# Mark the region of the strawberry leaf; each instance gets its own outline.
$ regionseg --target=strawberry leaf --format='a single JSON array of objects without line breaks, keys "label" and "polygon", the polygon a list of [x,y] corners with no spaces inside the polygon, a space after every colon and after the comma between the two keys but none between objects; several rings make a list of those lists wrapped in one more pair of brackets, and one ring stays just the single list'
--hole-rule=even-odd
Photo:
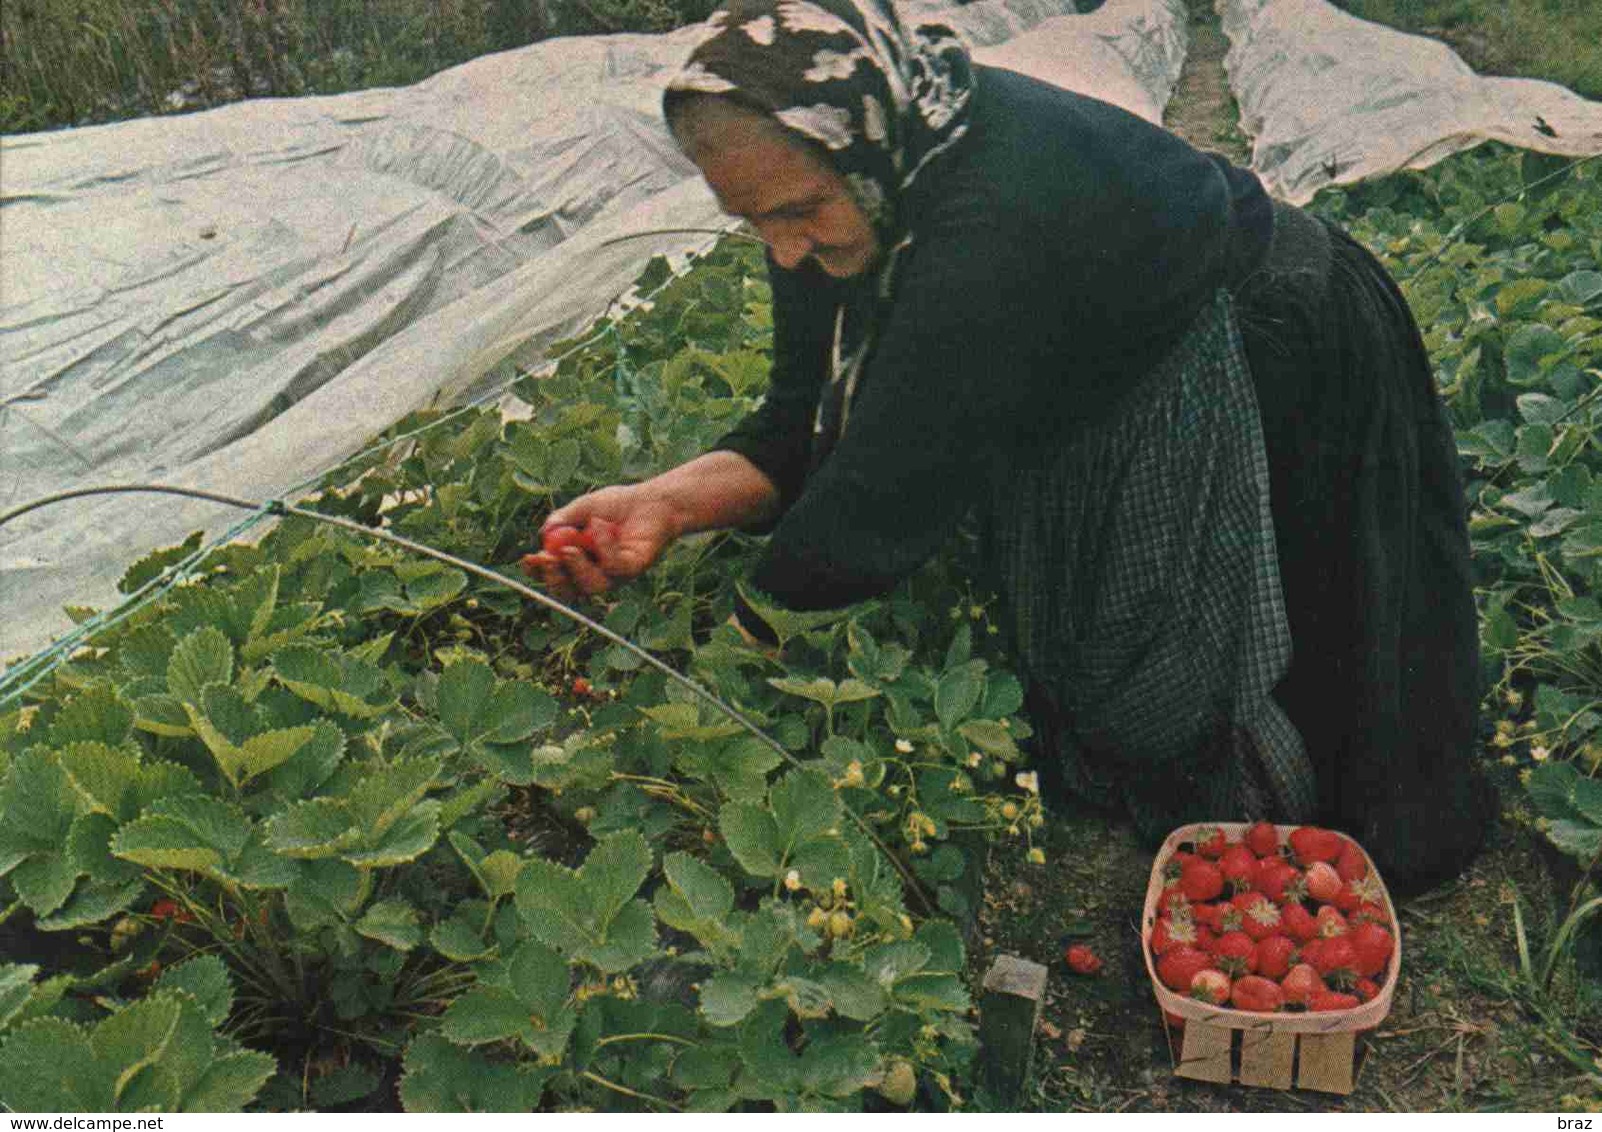
[{"label": "strawberry leaf", "polygon": [[417,910],[410,905],[400,900],[381,900],[372,904],[354,926],[357,933],[403,952],[414,948],[423,940]]},{"label": "strawberry leaf", "polygon": [[226,1019],[233,1002],[234,991],[226,966],[217,955],[202,955],[167,968],[161,974],[152,988],[153,992],[162,990],[181,991],[192,996],[205,1019],[213,1027],[220,1026]]},{"label": "strawberry leaf", "polygon": [[530,1112],[538,1106],[545,1081],[553,1071],[528,1064],[491,1061],[438,1035],[428,1034],[412,1040],[404,1056],[404,1073],[399,1089],[401,1101],[407,1112]]},{"label": "strawberry leaf", "polygon": [[226,635],[214,626],[207,625],[194,630],[175,645],[166,674],[169,693],[191,706],[202,703],[202,689],[211,684],[227,685],[233,676],[233,648]]}]

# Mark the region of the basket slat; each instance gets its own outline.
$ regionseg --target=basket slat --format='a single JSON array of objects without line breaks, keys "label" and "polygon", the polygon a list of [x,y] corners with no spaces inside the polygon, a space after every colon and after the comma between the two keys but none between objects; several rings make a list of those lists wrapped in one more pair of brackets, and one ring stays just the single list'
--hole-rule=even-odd
[{"label": "basket slat", "polygon": [[1297,1036],[1291,1033],[1247,1031],[1242,1034],[1240,1069],[1238,1078],[1241,1084],[1286,1089],[1292,1088]]},{"label": "basket slat", "polygon": [[1300,1037],[1301,1048],[1297,1083],[1300,1088],[1343,1094],[1349,1094],[1354,1087],[1355,1033],[1349,1031],[1322,1035],[1306,1033]]},{"label": "basket slat", "polygon": [[1226,1027],[1196,1022],[1185,1026],[1180,1060],[1176,1070],[1179,1075],[1199,1080],[1228,1084],[1232,1079],[1231,1050],[1233,1031]]}]

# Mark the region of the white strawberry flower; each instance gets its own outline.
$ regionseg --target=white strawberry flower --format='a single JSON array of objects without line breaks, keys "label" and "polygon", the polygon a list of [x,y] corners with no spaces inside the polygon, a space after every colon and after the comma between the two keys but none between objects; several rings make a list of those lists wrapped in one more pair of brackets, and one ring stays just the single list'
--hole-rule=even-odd
[{"label": "white strawberry flower", "polygon": [[1031,794],[1038,795],[1040,790],[1037,771],[1018,772],[1015,778],[1015,784]]},{"label": "white strawberry flower", "polygon": [[895,742],[894,746],[896,751],[902,754],[909,754],[913,752],[914,746],[909,740],[902,738],[898,738]]}]

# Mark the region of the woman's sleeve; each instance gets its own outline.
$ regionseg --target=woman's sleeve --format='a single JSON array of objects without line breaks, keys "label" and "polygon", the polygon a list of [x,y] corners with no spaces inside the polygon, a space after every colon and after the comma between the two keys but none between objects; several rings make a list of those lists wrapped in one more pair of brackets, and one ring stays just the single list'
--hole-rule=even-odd
[{"label": "woman's sleeve", "polygon": [[1014,254],[997,254],[1002,233],[968,227],[960,239],[935,239],[919,245],[903,276],[839,442],[777,524],[751,580],[756,589],[788,609],[835,608],[883,593],[923,563],[950,536],[968,508],[987,491],[998,463],[1034,436],[1067,426],[1047,375],[1061,375],[1067,325],[1076,321],[1072,311],[1055,321],[1039,315],[1052,302],[1040,292],[1058,293]]},{"label": "woman's sleeve", "polygon": [[[839,284],[816,268],[785,270],[768,258],[774,325],[773,361],[769,386],[761,405],[713,445],[712,449],[738,452],[759,469],[779,490],[781,514],[800,496],[810,460],[813,424],[821,390],[826,381],[828,361],[833,338],[834,314],[839,298]],[[759,534],[772,529],[771,524],[751,528]]]}]

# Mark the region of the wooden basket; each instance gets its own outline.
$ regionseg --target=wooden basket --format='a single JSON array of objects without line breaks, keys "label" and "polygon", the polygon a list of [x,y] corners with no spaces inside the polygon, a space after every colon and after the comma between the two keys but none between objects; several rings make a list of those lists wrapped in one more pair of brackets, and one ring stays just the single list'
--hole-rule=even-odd
[{"label": "wooden basket", "polygon": [[[1176,1075],[1199,1080],[1283,1089],[1300,1088],[1348,1095],[1355,1086],[1359,1059],[1358,1036],[1377,1027],[1389,1012],[1401,965],[1401,938],[1395,908],[1371,858],[1365,857],[1381,888],[1384,906],[1396,942],[1383,986],[1373,999],[1347,1011],[1270,1014],[1213,1006],[1170,990],[1158,977],[1148,942],[1157,920],[1165,867],[1175,850],[1204,829],[1221,828],[1230,839],[1240,841],[1249,823],[1216,822],[1185,825],[1170,833],[1159,850],[1151,872],[1142,919],[1142,951],[1157,1001],[1164,1014],[1171,1052],[1177,1045],[1169,1014],[1185,1018],[1174,1066]],[[1275,826],[1282,846],[1295,826]]]}]

